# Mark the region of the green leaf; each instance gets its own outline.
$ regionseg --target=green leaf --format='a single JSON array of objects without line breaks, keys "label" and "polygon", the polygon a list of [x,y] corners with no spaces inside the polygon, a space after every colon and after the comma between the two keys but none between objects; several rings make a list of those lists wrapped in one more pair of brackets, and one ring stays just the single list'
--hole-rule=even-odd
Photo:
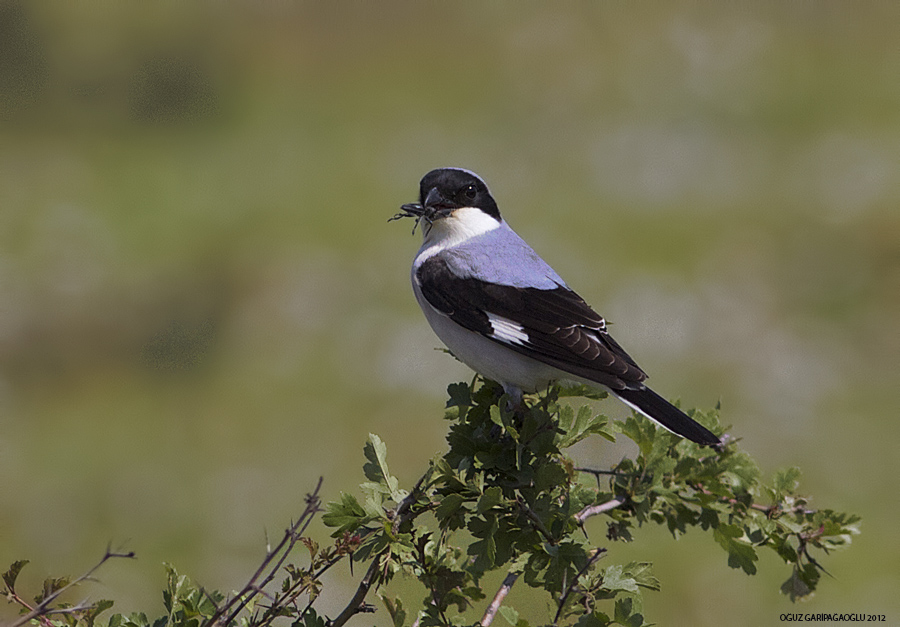
[{"label": "green leaf", "polygon": [[85,623],[86,627],[93,627],[96,619],[101,613],[113,607],[114,603],[112,600],[107,600],[103,599],[98,601],[85,611],[82,617],[83,622]]},{"label": "green leaf", "polygon": [[504,425],[500,409],[498,405],[491,405],[489,412],[490,420],[498,426],[503,427]]},{"label": "green leaf", "polygon": [[384,486],[391,497],[395,502],[399,502],[407,495],[399,490],[399,481],[389,473],[386,457],[387,453],[386,446],[379,436],[370,433],[369,439],[364,448],[364,454],[367,460],[363,468],[365,476],[371,481]]},{"label": "green leaf", "polygon": [[611,622],[609,616],[599,610],[594,610],[594,611],[584,615],[575,623],[575,627],[607,627]]},{"label": "green leaf", "polygon": [[812,591],[814,585],[811,587],[807,581],[808,577],[804,577],[802,571],[795,565],[789,578],[784,582],[780,588],[781,593],[789,597],[791,601],[796,601],[809,595]]},{"label": "green leaf", "polygon": [[339,528],[332,535],[336,537],[346,532],[350,532],[354,531],[368,519],[365,511],[354,496],[341,492],[340,495],[340,501],[334,502],[329,502],[326,506],[326,511],[322,517],[322,521],[326,526]]},{"label": "green leaf", "polygon": [[6,572],[1,576],[9,591],[14,592],[15,590],[15,583],[23,567],[29,563],[29,560],[19,560],[14,562]]},{"label": "green leaf", "polygon": [[471,389],[468,384],[460,382],[451,384],[448,386],[447,390],[449,398],[446,404],[446,407],[467,407],[472,405]]},{"label": "green leaf", "polygon": [[507,622],[511,625],[516,626],[519,620],[519,615],[518,611],[511,607],[504,605],[499,608],[499,612]]},{"label": "green leaf", "polygon": [[481,539],[469,545],[467,553],[475,557],[474,567],[479,570],[485,571],[497,566],[497,545],[496,538],[499,527],[497,516],[491,514],[484,519],[474,519],[470,521],[469,530],[474,536]]},{"label": "green leaf", "polygon": [[406,620],[406,612],[400,599],[392,599],[385,594],[380,595],[380,596],[391,618],[394,627],[403,627]]},{"label": "green leaf", "polygon": [[607,428],[608,424],[606,417],[601,414],[594,415],[589,405],[582,405],[576,415],[570,406],[563,407],[560,411],[559,425],[565,433],[558,438],[558,445],[560,449],[567,448],[593,434],[599,434],[612,441],[616,440],[611,431]]},{"label": "green leaf", "polygon": [[627,597],[616,600],[615,608],[614,621],[626,627],[642,627],[644,624],[643,616],[634,608],[634,599]]},{"label": "green leaf", "polygon": [[453,493],[444,496],[435,511],[435,516],[439,522],[443,522],[458,511],[466,499],[460,494]]},{"label": "green leaf", "polygon": [[755,564],[758,558],[755,549],[747,542],[741,539],[744,534],[743,529],[737,525],[720,525],[714,531],[714,538],[729,554],[728,565],[733,568],[740,568],[750,575],[756,574],[757,570]]},{"label": "green leaf", "polygon": [[326,627],[327,624],[325,619],[317,614],[314,608],[310,608],[302,615],[302,623],[298,620],[292,624],[292,627]]},{"label": "green leaf", "polygon": [[535,488],[542,492],[549,492],[554,489],[568,484],[568,475],[565,468],[561,465],[557,464],[543,464],[538,467],[533,480]]},{"label": "green leaf", "polygon": [[794,494],[799,486],[799,481],[801,474],[800,468],[795,467],[779,470],[775,475],[773,479],[773,487],[779,494],[784,495]]},{"label": "green leaf", "polygon": [[[121,614],[116,614],[111,617],[109,622],[108,627],[150,627],[150,622],[146,614],[142,612],[135,612],[125,616]],[[166,621],[165,617],[163,617],[162,621]]]},{"label": "green leaf", "polygon": [[636,412],[623,422],[617,424],[622,434],[631,439],[637,444],[641,454],[644,458],[648,457],[652,449],[654,440],[655,430],[652,424],[649,420],[643,418],[639,420],[636,417]]},{"label": "green leaf", "polygon": [[575,419],[575,412],[573,407],[569,405],[564,405],[559,409],[557,421],[560,428],[567,432],[570,430]]},{"label": "green leaf", "polygon": [[660,591],[660,582],[652,573],[652,563],[648,562],[631,562],[622,569],[640,586],[655,591]]},{"label": "green leaf", "polygon": [[573,427],[574,430],[581,432],[588,428],[593,421],[593,415],[590,407],[586,405],[582,405],[578,410]]},{"label": "green leaf", "polygon": [[499,505],[504,502],[504,499],[501,488],[497,486],[489,487],[480,498],[476,507],[476,513],[481,514]]},{"label": "green leaf", "polygon": [[783,559],[785,563],[795,563],[798,559],[798,554],[787,538],[782,536],[777,536],[772,538],[771,545],[778,555]]},{"label": "green leaf", "polygon": [[558,398],[569,397],[580,397],[595,400],[605,399],[608,396],[608,392],[581,384],[575,384],[577,385],[558,386],[556,391]]},{"label": "green leaf", "polygon": [[620,565],[613,565],[603,570],[603,579],[602,583],[604,588],[611,591],[616,591],[621,590],[634,593],[638,592],[638,585],[634,578],[623,575],[623,567]]}]

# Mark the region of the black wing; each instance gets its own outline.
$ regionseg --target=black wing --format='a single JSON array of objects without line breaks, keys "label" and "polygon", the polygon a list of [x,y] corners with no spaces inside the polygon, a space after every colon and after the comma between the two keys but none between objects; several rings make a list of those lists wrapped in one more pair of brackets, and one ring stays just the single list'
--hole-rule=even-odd
[{"label": "black wing", "polygon": [[[418,268],[416,275],[422,294],[431,305],[457,323],[513,350],[577,376],[602,384],[614,390],[640,386],[646,375],[626,352],[609,336],[604,319],[573,291],[562,285],[554,289],[523,288],[489,283],[473,278],[460,278],[438,257],[431,257]],[[503,318],[516,325],[516,337],[498,333],[491,321],[491,316]]]},{"label": "black wing", "polygon": [[[563,286],[552,289],[522,288],[494,284],[471,278],[460,278],[437,256],[424,261],[415,274],[424,298],[434,307],[467,329],[478,333],[515,351],[572,374],[607,386],[622,400],[674,433],[698,443],[711,446],[721,445],[718,437],[643,384],[647,376],[608,333],[603,318],[595,312],[574,292]],[[515,326],[500,333],[494,325],[498,316]]]}]

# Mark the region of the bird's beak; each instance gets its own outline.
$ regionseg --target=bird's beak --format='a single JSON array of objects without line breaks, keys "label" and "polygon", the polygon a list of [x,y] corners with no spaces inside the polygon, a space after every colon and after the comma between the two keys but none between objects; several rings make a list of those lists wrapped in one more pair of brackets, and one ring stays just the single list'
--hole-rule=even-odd
[{"label": "bird's beak", "polygon": [[423,204],[424,214],[428,219],[433,220],[446,217],[455,209],[459,207],[455,204],[442,196],[437,187],[433,187],[429,191]]},{"label": "bird's beak", "polygon": [[437,188],[433,186],[428,193],[424,202],[424,207],[428,208],[435,207],[444,200]]},{"label": "bird's beak", "polygon": [[413,233],[421,220],[424,220],[427,226],[424,228],[429,229],[434,221],[445,218],[451,214],[459,205],[443,197],[435,186],[427,193],[424,203],[409,203],[401,206],[401,212],[394,215],[388,221],[392,221],[408,217],[416,218]]}]

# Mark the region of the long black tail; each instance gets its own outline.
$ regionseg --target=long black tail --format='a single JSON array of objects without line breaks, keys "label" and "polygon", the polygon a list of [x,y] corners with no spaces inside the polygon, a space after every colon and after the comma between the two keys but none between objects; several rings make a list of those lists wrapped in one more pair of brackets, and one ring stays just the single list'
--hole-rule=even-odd
[{"label": "long black tail", "polygon": [[718,446],[721,442],[713,433],[692,419],[649,388],[614,390],[615,395],[641,413],[668,430],[680,436],[702,445],[713,446]]}]

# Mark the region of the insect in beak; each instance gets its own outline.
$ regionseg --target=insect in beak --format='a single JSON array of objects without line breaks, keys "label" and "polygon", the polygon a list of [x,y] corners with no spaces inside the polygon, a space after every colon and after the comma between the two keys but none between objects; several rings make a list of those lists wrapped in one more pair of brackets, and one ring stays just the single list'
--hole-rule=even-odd
[{"label": "insect in beak", "polygon": [[432,222],[431,218],[425,213],[428,213],[422,205],[418,203],[409,203],[401,206],[401,211],[388,219],[388,222],[409,217],[415,218],[415,222],[411,233],[414,234],[420,222],[424,219],[427,224],[429,229]]}]

